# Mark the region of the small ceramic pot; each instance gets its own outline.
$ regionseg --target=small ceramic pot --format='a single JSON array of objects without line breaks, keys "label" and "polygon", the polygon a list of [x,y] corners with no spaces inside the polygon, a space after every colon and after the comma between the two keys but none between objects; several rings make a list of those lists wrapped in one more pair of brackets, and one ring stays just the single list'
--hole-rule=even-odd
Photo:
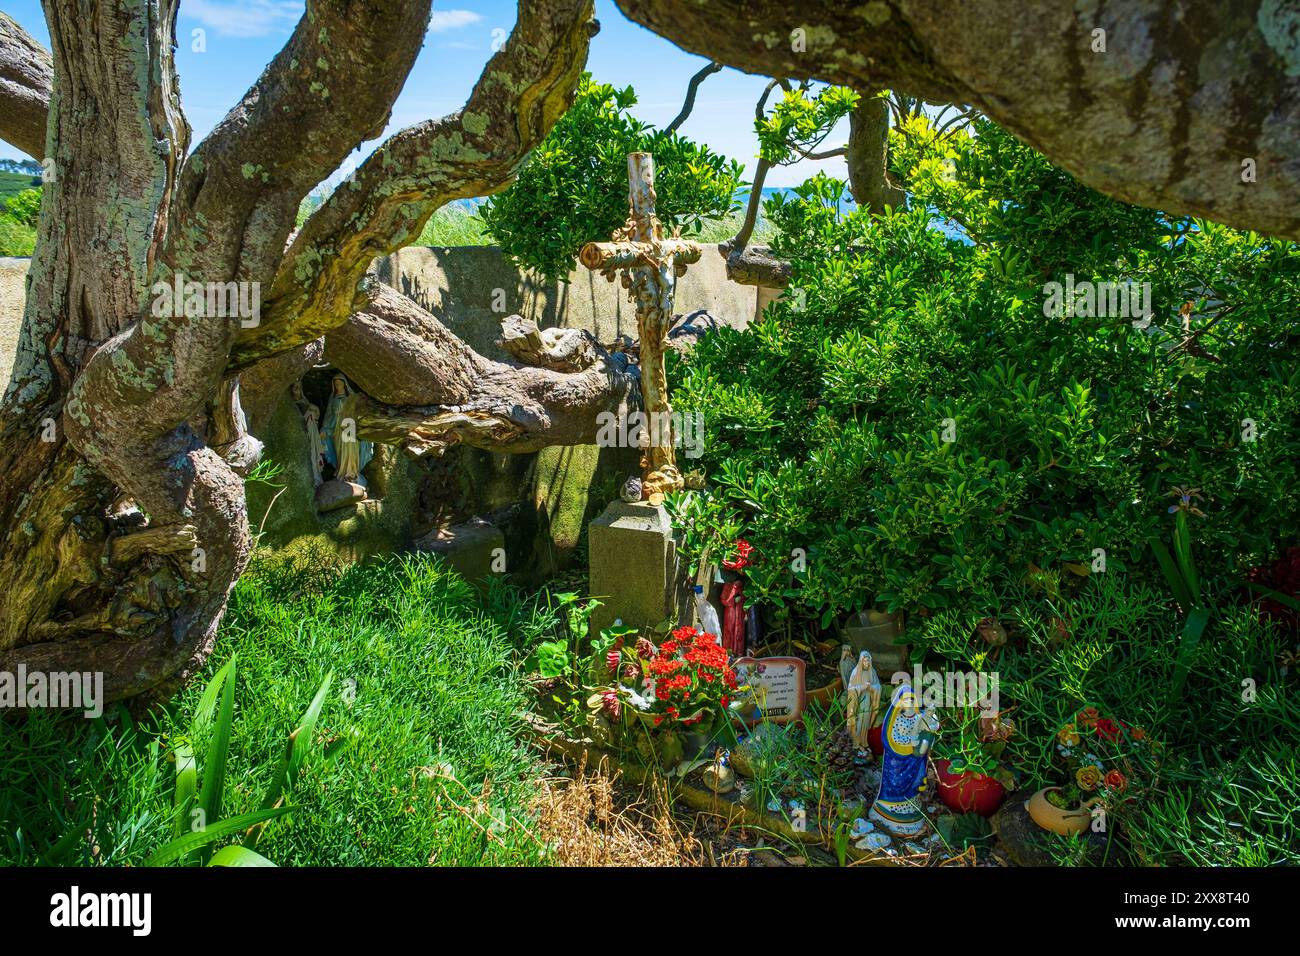
[{"label": "small ceramic pot", "polygon": [[1091,808],[1099,798],[1095,798],[1074,809],[1063,809],[1050,802],[1046,797],[1050,792],[1062,790],[1058,787],[1047,787],[1036,792],[1025,803],[1026,810],[1037,825],[1046,830],[1065,836],[1084,833],[1088,830],[1092,819]]},{"label": "small ceramic pot", "polygon": [[950,760],[934,760],[938,780],[937,795],[948,808],[956,813],[976,813],[984,817],[991,817],[1002,804],[1007,792],[1004,786],[992,777],[972,771],[966,771],[955,773],[950,771]]}]

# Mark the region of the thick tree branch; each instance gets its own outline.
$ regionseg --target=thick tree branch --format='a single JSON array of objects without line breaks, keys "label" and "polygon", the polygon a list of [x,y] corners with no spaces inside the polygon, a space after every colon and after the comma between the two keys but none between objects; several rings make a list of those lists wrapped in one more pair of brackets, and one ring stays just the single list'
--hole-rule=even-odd
[{"label": "thick tree branch", "polygon": [[718,247],[726,259],[726,270],[728,279],[740,284],[782,289],[788,285],[792,272],[792,262],[773,255],[768,247],[763,245],[736,248],[724,243]]},{"label": "thick tree branch", "polygon": [[0,138],[39,160],[44,158],[48,109],[53,80],[53,63],[50,54],[5,13],[0,12]]},{"label": "thick tree branch", "polygon": [[457,444],[513,453],[532,452],[551,445],[593,443],[598,430],[597,416],[602,412],[616,412],[625,402],[636,402],[638,373],[623,354],[609,354],[592,342],[589,359],[573,359],[570,372],[492,360],[477,353],[411,300],[381,283],[366,282],[366,306],[326,337],[326,357],[352,380],[365,396],[357,416],[358,436],[400,446],[416,456]]},{"label": "thick tree branch", "polygon": [[488,63],[461,113],[404,129],[385,142],[331,196],[297,234],[277,276],[261,326],[240,332],[233,362],[238,366],[315,338],[345,321],[356,307],[357,288],[372,258],[413,243],[434,211],[451,200],[492,194],[507,186],[530,151],[571,104],[595,27],[591,0],[553,0],[547,3],[520,3],[517,25],[505,45]]},{"label": "thick tree branch", "polygon": [[849,141],[847,147],[847,163],[851,193],[858,206],[875,214],[883,214],[886,208],[904,205],[905,193],[890,181],[888,174],[888,160],[889,108],[886,100],[872,93],[861,93],[857,106],[849,117]]},{"label": "thick tree branch", "polygon": [[[153,278],[169,284],[176,275],[197,282],[269,281],[280,259],[302,195],[342,161],[347,151],[383,125],[419,49],[429,4],[391,1],[359,5],[338,0],[314,0],[288,43],[242,100],[186,161],[171,212],[166,240]],[[122,450],[133,447],[146,457],[152,441],[209,410],[225,374],[237,321],[189,313],[173,306],[144,310],[138,323],[101,349],[77,381],[69,406],[70,434],[83,452],[124,488],[140,483],[137,460]]]},{"label": "thick tree branch", "polygon": [[[1211,219],[1281,237],[1300,238],[1300,54],[1294,3],[1225,3],[1220,0],[1138,0],[1098,5],[1052,0],[886,0],[864,4],[809,0],[795,5],[781,0],[616,0],[625,14],[687,50],[739,69],[770,75],[810,77],[859,89],[899,88],[930,101],[972,104],[1094,189],[1128,202]],[[1254,181],[1243,181],[1244,163],[1254,170]]]}]

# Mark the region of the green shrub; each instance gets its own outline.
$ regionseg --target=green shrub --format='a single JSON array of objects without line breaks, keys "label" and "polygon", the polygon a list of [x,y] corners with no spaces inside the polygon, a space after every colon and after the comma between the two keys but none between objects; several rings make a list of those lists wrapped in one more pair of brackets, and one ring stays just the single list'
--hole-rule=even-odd
[{"label": "green shrub", "polygon": [[[1146,541],[1170,536],[1169,496],[1175,487],[1200,488],[1205,516],[1191,522],[1198,560],[1212,576],[1236,576],[1265,559],[1300,528],[1300,367],[1293,316],[1300,302],[1300,254],[1294,244],[1118,203],[1083,186],[990,122],[940,141],[923,125],[895,138],[896,174],[913,186],[913,209],[878,218],[837,209],[841,185],[823,177],[768,205],[778,251],[793,258],[793,280],[784,297],[747,331],[719,330],[671,370],[676,408],[704,415],[709,491],[672,500],[691,558],[744,534],[764,558],[748,572],[754,599],[830,620],[836,612],[867,606],[994,611],[1001,592],[1038,568],[1087,574],[1104,549],[1105,567],[1157,585],[1161,580]],[[1152,321],[1141,329],[1125,316],[1045,315],[1049,283],[1069,281],[1151,282]],[[943,219],[964,231],[969,241],[943,234]],[[1193,302],[1186,331],[1179,309]]]},{"label": "green shrub", "polygon": [[3,207],[4,215],[21,225],[34,229],[38,223],[42,191],[41,187],[34,187],[22,191],[6,199]]},{"label": "green shrub", "polygon": [[631,86],[623,89],[592,83],[588,74],[581,80],[575,103],[528,158],[513,186],[484,203],[479,214],[490,235],[514,261],[551,279],[565,279],[573,268],[579,251],[586,242],[607,240],[627,219],[627,154],[638,150],[653,153],[656,164],[656,213],[667,229],[681,228],[686,236],[699,232],[706,220],[721,218],[732,212],[742,166],[673,133],[658,131],[629,115],[637,100]]},{"label": "green shrub", "polygon": [[0,256],[24,257],[33,255],[36,233],[34,229],[17,222],[0,213]]},{"label": "green shrub", "polygon": [[[915,658],[925,657],[928,667],[997,672],[1001,705],[1009,708],[1016,727],[1003,758],[1025,792],[1063,782],[1056,734],[1086,704],[1142,730],[1156,749],[1131,765],[1109,760],[1106,748],[1087,746],[1133,779],[1134,803],[1117,808],[1110,821],[1123,839],[1112,844],[1111,862],[1168,865],[1258,865],[1300,862],[1300,818],[1294,813],[1300,791],[1300,706],[1293,681],[1279,670],[1278,657],[1290,642],[1275,625],[1263,623],[1252,608],[1225,606],[1216,621],[1214,638],[1195,647],[1184,694],[1170,691],[1179,664],[1179,616],[1164,593],[1111,574],[1094,576],[1076,588],[1020,586],[1006,590],[999,617],[1010,634],[1009,645],[995,653],[977,635],[978,612],[945,611],[914,621],[908,633]],[[1049,841],[1066,861],[1067,841]]]}]

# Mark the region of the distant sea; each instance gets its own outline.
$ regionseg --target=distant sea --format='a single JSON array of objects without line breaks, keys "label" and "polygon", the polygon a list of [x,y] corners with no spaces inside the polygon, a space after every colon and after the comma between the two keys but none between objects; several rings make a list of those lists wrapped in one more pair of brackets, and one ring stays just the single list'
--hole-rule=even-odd
[{"label": "distant sea", "polygon": [[[969,244],[969,239],[959,227],[936,214],[932,224],[950,238]],[[765,187],[762,191],[764,201],[777,194],[788,194],[794,192],[793,187]],[[457,205],[471,211],[477,208],[484,200],[480,197],[468,199],[455,200],[449,205]],[[856,209],[856,204],[846,189],[840,200],[840,213],[847,213]],[[748,200],[748,190],[739,190],[737,194],[737,202],[743,207]],[[760,220],[762,215],[760,210]]]}]

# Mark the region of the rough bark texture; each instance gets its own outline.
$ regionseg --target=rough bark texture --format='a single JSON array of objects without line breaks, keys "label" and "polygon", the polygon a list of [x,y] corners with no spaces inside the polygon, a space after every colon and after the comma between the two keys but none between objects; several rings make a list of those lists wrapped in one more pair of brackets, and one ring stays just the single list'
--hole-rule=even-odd
[{"label": "rough bark texture", "polygon": [[[172,61],[176,0],[51,0],[45,4],[55,55],[51,60],[6,18],[0,19],[0,136],[39,156],[48,132],[53,175],[48,175],[23,327],[0,428],[0,670],[103,670],[107,699],[164,696],[206,659],[230,591],[246,563],[250,545],[242,478],[261,452],[245,417],[264,422],[287,385],[326,350],[322,332],[337,331],[328,353],[377,396],[362,399],[389,436],[417,453],[460,441],[524,451],[594,432],[594,410],[622,400],[636,381],[618,358],[599,355],[575,374],[488,363],[396,292],[372,294],[363,274],[373,256],[406,243],[445,200],[499,190],[571,101],[594,27],[590,0],[560,0],[521,11],[515,32],[488,66],[464,112],[397,133],[289,241],[300,200],[356,147],[383,129],[424,37],[430,2],[311,0],[290,40],[236,107],[191,154]],[[249,283],[271,291],[254,322],[178,307],[156,291],[177,282]]]},{"label": "rough bark texture", "polygon": [[592,341],[585,362],[576,358],[565,371],[486,359],[449,332],[436,318],[397,291],[374,281],[365,283],[366,306],[327,338],[326,357],[353,380],[365,397],[357,416],[358,437],[401,447],[416,457],[457,444],[508,452],[531,452],[552,444],[594,444],[599,412],[615,412],[626,402],[637,402],[638,371],[620,354],[608,354]]},{"label": "rough bark texture", "polygon": [[[878,0],[860,4],[813,0],[794,4],[776,0],[616,0],[625,14],[689,51],[743,70],[775,76],[811,77],[864,90],[894,87],[935,102],[972,104],[1094,188],[1124,201],[1207,218],[1277,236],[1300,239],[1300,9],[1285,0],[1233,3],[1216,0],[1127,0],[1123,4],[1089,0]],[[1243,162],[1253,160],[1256,182],[1243,182]],[[1105,52],[1094,52],[1094,30],[1105,30]]]},{"label": "rough bark texture", "polygon": [[887,173],[888,163],[889,110],[886,101],[872,94],[863,93],[857,106],[849,118],[849,138],[845,154],[851,194],[858,206],[875,214],[883,214],[887,207],[899,207],[905,203],[905,192],[891,182]]},{"label": "rough bark texture", "polygon": [[6,14],[0,11],[0,129],[4,130],[4,138],[13,145],[39,160],[44,158],[46,131],[46,116],[53,83],[53,66],[51,56]]},{"label": "rough bark texture", "polygon": [[769,247],[760,245],[733,250],[729,245],[720,245],[719,250],[726,258],[726,269],[728,278],[741,284],[774,288],[785,288],[791,278],[792,268],[791,262],[773,255]]}]

